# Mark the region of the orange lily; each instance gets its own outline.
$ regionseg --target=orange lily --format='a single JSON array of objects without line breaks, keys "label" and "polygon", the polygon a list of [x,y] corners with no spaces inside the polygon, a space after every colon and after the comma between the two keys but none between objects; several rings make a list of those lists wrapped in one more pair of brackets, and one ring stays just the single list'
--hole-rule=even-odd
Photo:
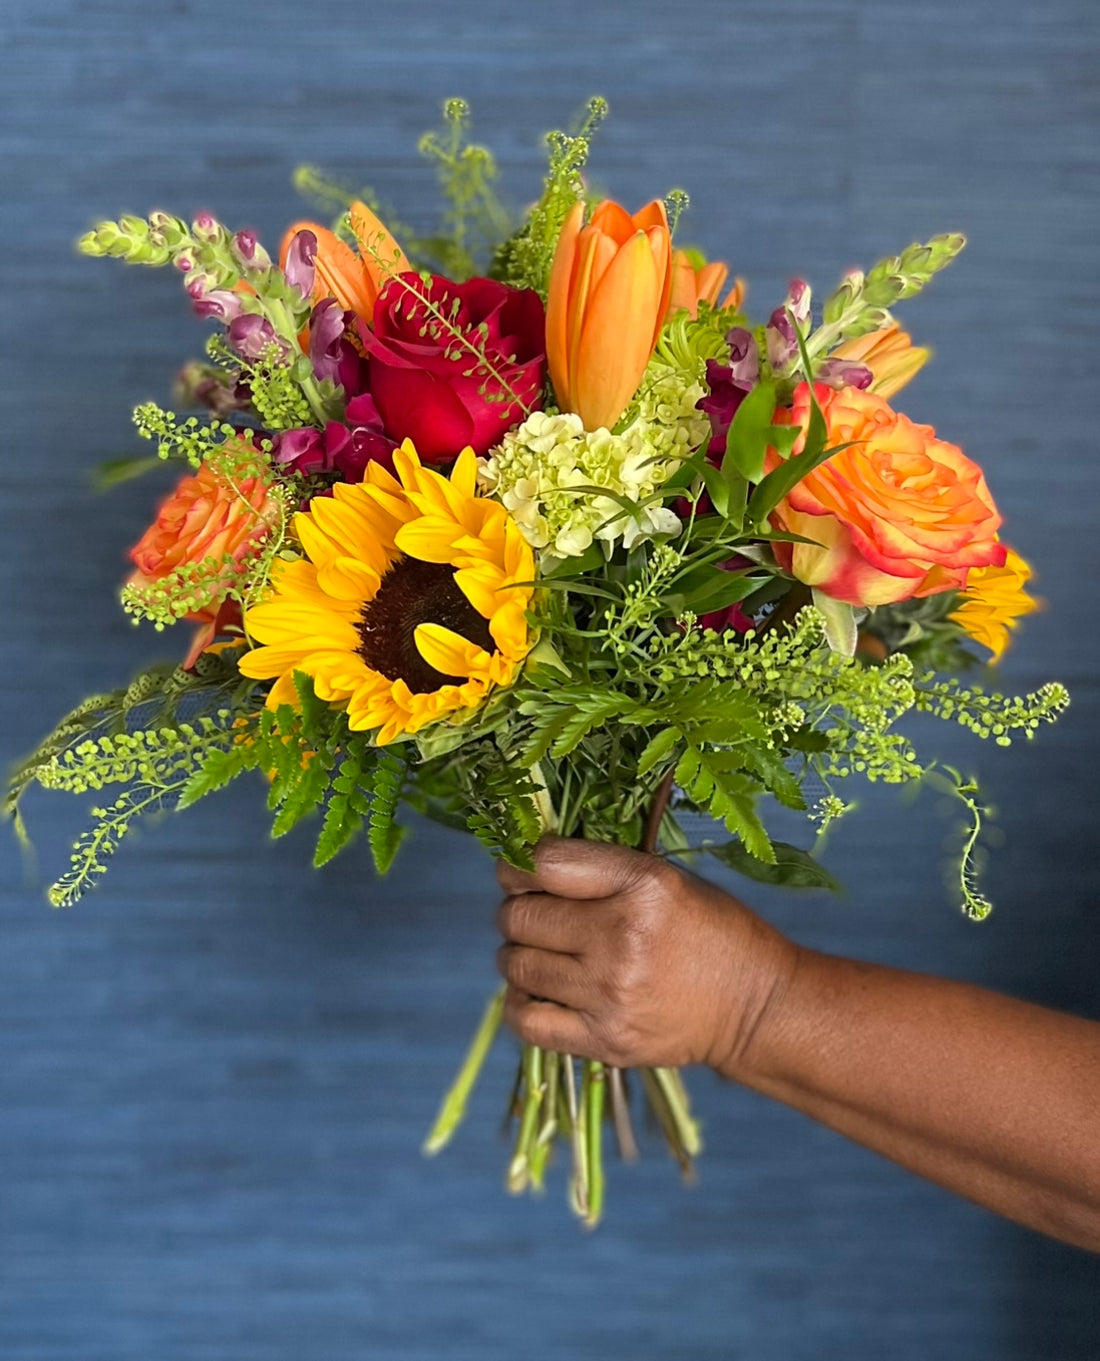
[{"label": "orange lily", "polygon": [[604,201],[595,209],[588,224],[583,226],[584,204],[578,201],[565,220],[551,269],[546,318],[547,352],[551,379],[561,410],[578,414],[587,430],[613,426],[635,393],[661,333],[672,290],[672,258],[670,234],[663,204],[655,200],[632,216],[614,201]]},{"label": "orange lily", "polygon": [[872,370],[873,380],[869,390],[887,400],[913,378],[931,356],[931,349],[913,346],[910,336],[895,323],[859,338],[845,342],[833,351],[830,357],[851,360],[865,365]]},{"label": "orange lily", "polygon": [[[672,287],[667,317],[671,318],[678,310],[687,310],[693,319],[697,316],[699,303],[704,302],[713,307],[717,305],[719,294],[729,273],[728,266],[721,262],[715,262],[696,264],[694,255],[687,250],[675,249],[672,258]],[[744,280],[738,277],[721,305],[722,309],[739,309],[743,301],[746,289]]]},{"label": "orange lily", "polygon": [[281,245],[280,262],[285,266],[292,238],[301,230],[310,230],[317,238],[313,303],[332,297],[342,307],[369,321],[381,289],[392,275],[409,271],[412,267],[396,241],[373,212],[359,200],[350,206],[350,222],[358,248],[358,254],[326,227],[311,221],[298,221],[287,229]]}]

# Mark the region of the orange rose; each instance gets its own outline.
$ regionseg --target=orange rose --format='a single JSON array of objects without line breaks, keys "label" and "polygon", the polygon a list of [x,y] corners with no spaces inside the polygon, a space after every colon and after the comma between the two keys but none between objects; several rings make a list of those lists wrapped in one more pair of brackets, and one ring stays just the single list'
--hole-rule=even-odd
[{"label": "orange rose", "polygon": [[188,666],[232,613],[221,599],[240,569],[269,531],[277,507],[267,479],[254,473],[233,479],[233,485],[206,464],[193,475],[185,476],[160,506],[156,519],[129,554],[136,567],[126,584],[135,591],[151,590],[182,568],[208,561],[224,564],[224,570],[195,581],[184,618],[204,625],[188,654]]},{"label": "orange rose", "polygon": [[[777,506],[771,518],[775,528],[816,540],[813,545],[775,543],[774,550],[780,565],[797,579],[840,601],[871,607],[964,587],[970,568],[1004,565],[1006,548],[996,538],[1001,521],[980,468],[956,446],[936,439],[933,428],[915,424],[874,394],[849,387],[836,390],[820,384],[814,389],[827,426],[827,447],[855,441],[805,477]],[[808,384],[802,383],[795,391],[792,408],[776,412],[775,424],[796,424],[807,430],[811,405]],[[766,469],[777,467],[780,455],[769,450]],[[797,453],[804,443],[804,433],[794,448]]]}]

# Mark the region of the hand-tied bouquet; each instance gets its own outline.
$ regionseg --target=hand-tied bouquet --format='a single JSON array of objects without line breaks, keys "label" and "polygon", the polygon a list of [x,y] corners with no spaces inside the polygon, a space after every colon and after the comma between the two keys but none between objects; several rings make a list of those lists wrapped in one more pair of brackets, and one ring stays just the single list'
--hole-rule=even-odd
[{"label": "hand-tied bouquet", "polygon": [[[80,793],[116,786],[50,897],[68,905],[92,885],[137,816],[193,803],[248,770],[267,776],[276,837],[323,807],[315,864],[325,864],[364,826],[378,871],[387,870],[401,841],[400,803],[474,834],[495,853],[523,867],[546,829],[680,856],[702,851],[759,881],[829,888],[832,883],[810,853],[770,839],[758,807],[766,798],[805,812],[820,832],[848,808],[836,786],[853,774],[889,784],[925,780],[934,771],[896,724],[909,712],[934,714],[1002,744],[1055,718],[1068,701],[1060,684],[1011,700],[936,674],[969,664],[968,639],[1000,657],[1029,598],[1029,567],[1000,537],[1001,519],[980,466],[889,401],[928,359],[890,315],[958,254],[964,238],[945,234],[844,278],[814,319],[809,285],[798,279],[763,326],[746,320],[741,280],[720,300],[728,268],[672,243],[686,195],[676,192],[633,213],[590,194],[580,174],[604,103],[594,100],[579,135],[551,134],[545,191],[514,231],[496,199],[491,156],[465,139],[466,106],[450,102],[445,133],[424,138],[448,203],[441,234],[421,239],[307,168],[298,181],[337,214],[333,227],[295,222],[275,264],[253,232],[159,213],[101,223],[79,243],[85,253],[180,269],[195,312],[218,323],[204,362],[183,370],[184,401],[209,413],[182,419],[149,403],[134,413],[139,433],[189,468],[135,548],[121,603],[137,620],[198,625],[181,665],[153,666],[124,689],[85,700],[13,774],[7,805],[22,836],[19,800],[30,783]],[[557,1135],[572,1147],[571,1204],[591,1224],[601,1215],[605,1113],[625,1153],[633,1152],[627,1085],[618,1069],[526,1047],[509,1109],[519,1122],[508,1187],[540,1188]],[[700,1140],[677,1072],[642,1071],[641,1085],[673,1154],[688,1170]],[[500,996],[491,1004],[427,1145],[433,1151],[451,1137],[501,1016]],[[976,786],[948,767],[941,775],[970,813],[958,874],[964,910],[977,919],[990,909],[973,881],[982,810]],[[725,840],[692,845],[683,814],[704,813],[726,828]]]}]

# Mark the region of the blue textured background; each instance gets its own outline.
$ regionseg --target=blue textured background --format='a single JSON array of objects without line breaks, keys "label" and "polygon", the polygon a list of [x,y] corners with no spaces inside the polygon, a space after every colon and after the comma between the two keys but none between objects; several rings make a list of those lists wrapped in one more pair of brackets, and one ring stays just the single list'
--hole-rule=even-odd
[{"label": "blue textured background", "polygon": [[[97,461],[136,449],[127,414],[137,400],[165,396],[173,369],[203,342],[172,276],[74,258],[71,241],[95,217],[160,206],[186,214],[204,206],[273,240],[300,208],[288,185],[293,165],[307,159],[370,182],[424,226],[434,191],[413,147],[447,94],[466,93],[520,205],[537,193],[541,135],[601,90],[614,105],[592,172],[631,205],[682,183],[694,196],[686,234],[750,278],[755,311],[767,312],[796,268],[827,290],[845,265],[870,262],[924,233],[961,227],[972,239],[963,259],[902,315],[939,356],[905,395],[904,407],[979,458],[1048,602],[1001,668],[1006,688],[1064,678],[1075,707],[1038,745],[1001,750],[935,733],[945,755],[983,772],[1005,839],[988,881],[999,910],[983,928],[961,921],[940,879],[947,818],[878,790],[833,840],[829,864],[853,889],[843,901],[753,896],[785,930],[827,948],[974,980],[1096,1017],[1100,1012],[1095,812],[1098,739],[1097,364],[1100,10],[1094,0],[773,0],[773,4],[597,2],[343,4],[7,0],[0,6],[0,271],[3,656],[0,751],[11,758],[86,692],[109,687],[175,643],[129,627],[112,598],[125,560],[169,474],[96,499],[85,478]],[[556,1184],[542,1204],[505,1197],[497,1125],[513,1056],[502,1042],[457,1145],[432,1164],[416,1148],[492,981],[491,869],[464,839],[423,827],[388,883],[373,882],[360,848],[315,877],[307,867],[308,836],[268,842],[260,787],[243,786],[133,840],[95,898],[53,914],[4,837],[0,935],[0,1354],[12,1361],[513,1358],[971,1359],[1066,1361],[1100,1355],[1098,1261],[996,1220],[782,1109],[696,1073],[708,1144],[698,1188],[684,1191],[658,1148],[636,1169],[613,1168],[607,1224],[593,1237],[573,1225]],[[59,866],[80,818],[64,797],[37,795],[29,808],[45,874]]]}]

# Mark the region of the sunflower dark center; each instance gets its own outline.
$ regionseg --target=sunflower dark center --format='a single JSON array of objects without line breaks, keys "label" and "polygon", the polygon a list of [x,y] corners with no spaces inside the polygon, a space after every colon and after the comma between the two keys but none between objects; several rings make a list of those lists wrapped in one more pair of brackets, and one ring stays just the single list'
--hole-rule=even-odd
[{"label": "sunflower dark center", "polygon": [[419,624],[436,622],[490,652],[496,649],[486,620],[475,610],[456,582],[452,566],[425,562],[406,556],[393,565],[383,579],[375,597],[365,605],[357,625],[360,641],[359,653],[369,667],[391,680],[403,679],[413,693],[427,693],[447,684],[462,683],[467,677],[445,675],[428,664],[417,649],[414,632]]}]

